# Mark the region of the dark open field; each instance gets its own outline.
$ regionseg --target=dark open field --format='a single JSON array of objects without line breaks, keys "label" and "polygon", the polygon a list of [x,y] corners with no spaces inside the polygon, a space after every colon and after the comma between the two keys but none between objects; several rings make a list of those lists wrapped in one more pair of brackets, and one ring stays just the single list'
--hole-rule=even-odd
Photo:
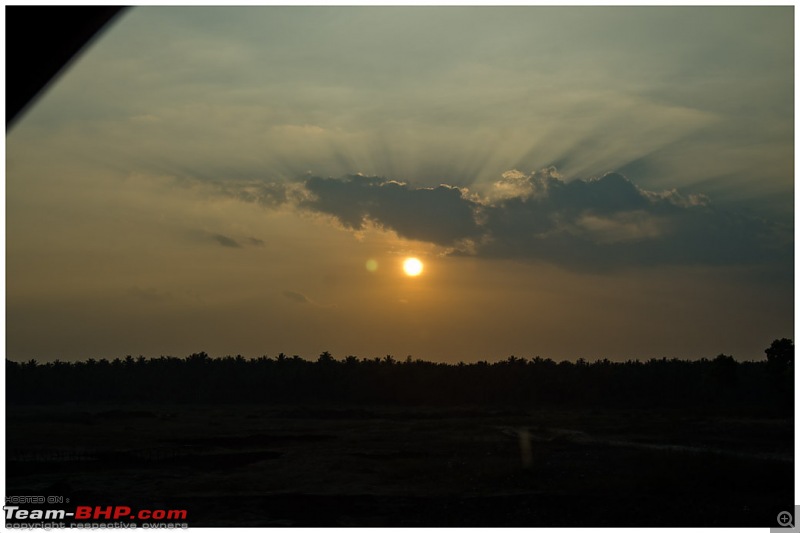
[{"label": "dark open field", "polygon": [[650,527],[707,526],[770,527],[780,511],[793,509],[793,421],[792,417],[740,416],[663,409],[635,410],[603,408],[538,409],[454,407],[331,406],[133,404],[74,403],[67,406],[9,406],[7,410],[7,494],[65,495],[78,505],[125,505],[135,508],[187,509],[190,526],[627,526]]}]

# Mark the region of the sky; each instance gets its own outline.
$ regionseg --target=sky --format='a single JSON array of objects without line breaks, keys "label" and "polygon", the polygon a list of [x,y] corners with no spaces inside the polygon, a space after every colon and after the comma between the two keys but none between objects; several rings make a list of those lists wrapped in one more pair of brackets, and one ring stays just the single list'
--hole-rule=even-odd
[{"label": "sky", "polygon": [[[301,355],[414,358],[452,362],[541,356],[561,359],[711,358],[722,352],[741,360],[761,360],[772,339],[794,336],[794,7],[779,7],[170,7],[152,6],[129,9],[89,47],[8,132],[6,143],[6,346],[9,359],[68,360],[135,355]],[[423,274],[408,277],[401,267],[406,257],[420,258]]]}]

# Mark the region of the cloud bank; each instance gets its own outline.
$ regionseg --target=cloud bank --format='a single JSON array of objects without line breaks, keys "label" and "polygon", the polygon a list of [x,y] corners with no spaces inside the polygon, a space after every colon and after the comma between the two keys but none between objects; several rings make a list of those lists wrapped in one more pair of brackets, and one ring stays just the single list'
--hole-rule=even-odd
[{"label": "cloud bank", "polygon": [[474,238],[481,230],[475,218],[476,204],[465,198],[460,188],[443,185],[433,188],[411,188],[406,184],[381,178],[352,175],[341,180],[329,178],[310,177],[303,183],[311,198],[300,201],[299,207],[332,215],[347,228],[355,230],[363,229],[367,223],[372,222],[405,238],[424,241],[443,246],[451,246],[464,239]]},{"label": "cloud bank", "polygon": [[[598,178],[567,180],[553,167],[526,174],[514,169],[504,173],[500,179],[479,191],[455,186],[417,187],[383,177],[356,175],[333,178],[309,176],[297,183],[286,185],[269,184],[259,187],[247,186],[247,194],[233,193],[238,197],[269,207],[290,204],[302,210],[331,216],[347,230],[360,231],[371,225],[395,232],[399,237],[429,243],[448,248],[450,253],[476,255],[480,257],[544,261],[580,270],[597,270],[652,265],[752,265],[790,260],[793,252],[792,228],[745,213],[719,210],[703,195],[684,194],[676,190],[652,191],[640,188],[624,175],[613,171]],[[226,185],[227,192],[232,193],[233,187]]]}]

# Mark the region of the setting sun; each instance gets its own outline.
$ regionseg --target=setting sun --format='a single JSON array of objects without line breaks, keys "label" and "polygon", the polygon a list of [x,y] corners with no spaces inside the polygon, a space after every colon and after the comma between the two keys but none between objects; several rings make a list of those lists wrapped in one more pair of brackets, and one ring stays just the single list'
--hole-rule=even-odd
[{"label": "setting sun", "polygon": [[419,259],[415,258],[409,258],[404,261],[403,265],[403,269],[405,273],[409,276],[416,276],[420,275],[423,269],[423,264]]}]

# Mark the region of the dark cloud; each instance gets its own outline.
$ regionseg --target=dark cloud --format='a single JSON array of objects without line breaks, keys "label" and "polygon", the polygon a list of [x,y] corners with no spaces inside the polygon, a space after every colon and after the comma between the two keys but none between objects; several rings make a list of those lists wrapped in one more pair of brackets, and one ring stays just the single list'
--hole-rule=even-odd
[{"label": "dark cloud", "polygon": [[216,242],[225,247],[238,248],[242,247],[237,241],[231,238],[221,234],[215,234],[211,236]]},{"label": "dark cloud", "polygon": [[227,182],[216,182],[215,184],[223,194],[236,198],[243,201],[256,203],[265,207],[276,207],[286,203],[289,199],[289,189],[284,183],[274,183],[254,181],[231,180]]},{"label": "dark cloud", "polygon": [[251,236],[247,237],[241,236],[231,236],[220,233],[211,233],[204,230],[197,230],[192,232],[193,238],[197,239],[205,243],[210,243],[227,248],[235,248],[239,249],[252,246],[255,247],[264,247],[266,244],[264,240]]},{"label": "dark cloud", "polygon": [[155,288],[151,287],[144,288],[136,286],[128,289],[128,294],[138,299],[150,302],[161,302],[170,298],[170,293],[161,291]]},{"label": "dark cloud", "polygon": [[[269,198],[296,205],[304,209],[332,216],[348,229],[361,230],[370,222],[395,232],[401,237],[454,248],[456,253],[483,257],[546,261],[579,270],[602,270],[630,266],[661,265],[792,265],[793,232],[791,227],[751,215],[717,208],[703,195],[684,195],[676,190],[656,192],[642,189],[621,173],[613,172],[594,179],[565,180],[554,167],[529,174],[508,170],[482,197],[462,188],[445,185],[428,188],[417,188],[381,177],[352,175],[340,179],[311,176],[298,183],[279,185],[271,184],[254,190],[269,191]],[[215,236],[222,245],[239,245],[231,239]]]},{"label": "dark cloud", "polygon": [[293,291],[287,290],[283,292],[283,296],[292,301],[296,303],[303,304],[307,304],[312,303],[311,300],[304,295],[300,293]]},{"label": "dark cloud", "polygon": [[300,202],[301,207],[335,216],[346,228],[361,230],[369,220],[388,230],[393,230],[401,237],[429,242],[444,246],[450,246],[463,239],[474,237],[480,230],[475,218],[478,205],[464,197],[460,188],[443,185],[431,188],[412,188],[405,184],[383,178],[352,175],[341,179],[310,177],[305,182],[305,188],[312,196]]},{"label": "dark cloud", "polygon": [[517,173],[498,183],[500,189],[514,190],[516,194],[484,207],[486,238],[478,250],[480,256],[544,260],[579,269],[592,270],[627,266],[676,264],[739,265],[788,260],[793,252],[791,230],[757,217],[715,209],[703,196],[685,196],[674,190],[658,193],[641,189],[621,174],[610,173],[598,179],[565,181],[550,169],[527,176]]}]

